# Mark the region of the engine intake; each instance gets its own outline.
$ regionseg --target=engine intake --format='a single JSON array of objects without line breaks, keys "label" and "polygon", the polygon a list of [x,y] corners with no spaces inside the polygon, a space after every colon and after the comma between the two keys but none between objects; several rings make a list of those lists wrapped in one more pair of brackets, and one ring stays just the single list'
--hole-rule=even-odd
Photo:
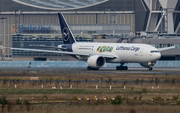
[{"label": "engine intake", "polygon": [[95,56],[90,56],[87,61],[88,65],[93,68],[98,68],[104,66],[105,62],[106,64],[106,59],[104,57],[97,55],[93,55]]}]

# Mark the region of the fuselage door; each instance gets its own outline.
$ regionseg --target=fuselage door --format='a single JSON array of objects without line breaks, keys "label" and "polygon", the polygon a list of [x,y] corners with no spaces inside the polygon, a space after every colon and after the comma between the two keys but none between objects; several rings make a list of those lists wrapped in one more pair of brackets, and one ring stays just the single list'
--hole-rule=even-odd
[{"label": "fuselage door", "polygon": [[140,49],[140,55],[142,58],[143,54],[144,49],[142,49],[144,48]]},{"label": "fuselage door", "polygon": [[153,51],[151,49],[149,56],[150,60],[152,60],[152,55]]}]

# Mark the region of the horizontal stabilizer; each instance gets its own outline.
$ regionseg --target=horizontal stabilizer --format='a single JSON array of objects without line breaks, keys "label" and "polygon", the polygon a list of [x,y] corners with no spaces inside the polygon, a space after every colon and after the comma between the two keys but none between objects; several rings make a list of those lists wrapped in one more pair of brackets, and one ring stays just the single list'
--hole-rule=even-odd
[{"label": "horizontal stabilizer", "polygon": [[48,46],[36,45],[28,45],[32,47],[37,47],[48,48],[61,49],[63,48],[52,46]]}]

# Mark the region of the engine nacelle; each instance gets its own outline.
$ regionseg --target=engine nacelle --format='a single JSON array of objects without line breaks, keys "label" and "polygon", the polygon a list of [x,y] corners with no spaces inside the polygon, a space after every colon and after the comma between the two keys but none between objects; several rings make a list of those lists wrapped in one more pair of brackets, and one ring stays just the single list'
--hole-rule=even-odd
[{"label": "engine nacelle", "polygon": [[140,63],[141,66],[148,68],[152,67],[156,65],[156,62],[149,62],[147,63]]},{"label": "engine nacelle", "polygon": [[104,66],[105,62],[106,64],[106,59],[104,57],[97,55],[93,55],[95,56],[90,56],[87,61],[88,65],[93,68],[98,68]]}]

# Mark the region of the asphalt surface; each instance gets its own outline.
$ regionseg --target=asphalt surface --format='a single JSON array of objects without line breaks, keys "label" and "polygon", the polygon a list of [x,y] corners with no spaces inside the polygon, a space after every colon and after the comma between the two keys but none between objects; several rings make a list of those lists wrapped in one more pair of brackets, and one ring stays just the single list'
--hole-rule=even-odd
[{"label": "asphalt surface", "polygon": [[0,68],[0,71],[5,72],[23,72],[25,71],[35,73],[145,73],[152,74],[150,73],[159,74],[180,74],[180,70],[179,66],[178,68],[154,68],[152,69],[154,70],[150,71],[146,68],[130,68],[127,70],[126,71],[122,70],[116,70],[116,68],[101,68],[98,70],[90,71],[88,70],[84,67],[73,67],[75,68],[71,67],[72,68],[67,67],[55,68],[57,67],[51,68],[45,67],[41,68],[37,68],[38,67],[34,68]]},{"label": "asphalt surface", "polygon": [[[136,73],[153,74],[180,74],[180,68],[153,68],[152,72],[145,68],[128,68],[130,69],[125,71],[117,70],[115,69],[117,68],[102,68],[98,70],[93,71],[85,70],[87,69],[83,67],[79,68],[75,67],[76,68],[49,68],[45,67],[47,68],[0,68],[0,71],[3,72],[13,72],[11,73],[17,72],[21,72],[38,73],[120,73],[118,74],[125,73],[125,74],[132,73]],[[40,82],[40,80],[20,80],[20,82],[26,82],[35,81]],[[70,81],[73,82],[100,82],[98,81]],[[67,80],[60,80],[58,82],[70,82]],[[116,83],[123,83],[126,81],[116,81]],[[127,81],[127,83],[133,83],[136,81]],[[143,83],[149,83],[149,81],[143,81]],[[56,80],[52,80],[52,82],[56,82],[58,81]],[[164,83],[164,81],[160,81],[159,83]],[[180,81],[176,81],[175,83],[180,83]],[[3,82],[3,80],[0,80],[0,82]],[[45,82],[45,80],[42,80],[42,82]],[[151,83],[155,83],[155,81],[154,81]],[[107,82],[105,81],[100,81],[103,82]]]}]

